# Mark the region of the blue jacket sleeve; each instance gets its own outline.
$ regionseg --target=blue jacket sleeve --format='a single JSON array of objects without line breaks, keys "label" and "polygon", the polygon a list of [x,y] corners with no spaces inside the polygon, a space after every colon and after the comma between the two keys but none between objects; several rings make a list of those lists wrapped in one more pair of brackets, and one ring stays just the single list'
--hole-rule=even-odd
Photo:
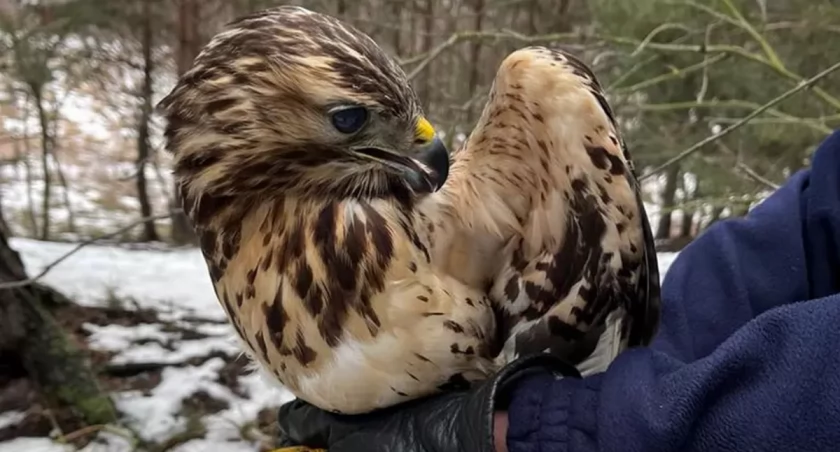
[{"label": "blue jacket sleeve", "polygon": [[810,169],[799,172],[745,218],[720,221],[682,251],[664,278],[662,327],[651,347],[631,350],[619,356],[605,372],[582,379],[554,379],[546,375],[532,377],[517,384],[509,408],[508,444],[510,452],[555,451],[670,451],[837,450],[840,446],[840,278],[840,132],[833,133],[816,151]]}]

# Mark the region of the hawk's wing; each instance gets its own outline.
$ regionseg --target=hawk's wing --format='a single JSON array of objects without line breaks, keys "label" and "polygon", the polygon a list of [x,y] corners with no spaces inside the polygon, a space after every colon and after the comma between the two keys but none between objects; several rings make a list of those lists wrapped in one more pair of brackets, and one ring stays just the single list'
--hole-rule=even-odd
[{"label": "hawk's wing", "polygon": [[504,236],[506,241],[490,292],[500,311],[502,335],[506,342],[499,359],[500,365],[520,355],[541,352],[552,352],[579,366],[584,373],[604,368],[625,347],[648,344],[656,330],[659,314],[659,277],[653,239],[630,156],[623,144],[615,117],[594,75],[583,63],[562,51],[531,47],[512,53],[500,66],[486,109],[462,153],[457,154],[446,196],[463,218],[463,225],[477,234]]}]

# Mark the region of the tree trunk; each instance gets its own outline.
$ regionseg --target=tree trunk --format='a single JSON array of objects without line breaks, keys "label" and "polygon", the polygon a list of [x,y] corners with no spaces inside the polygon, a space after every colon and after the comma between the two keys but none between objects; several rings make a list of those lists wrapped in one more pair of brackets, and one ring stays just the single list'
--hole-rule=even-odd
[{"label": "tree trunk", "polygon": [[[423,31],[421,52],[427,54],[431,51],[433,46],[434,26],[434,0],[424,0],[424,6],[420,13],[423,24]],[[431,102],[431,81],[432,77],[427,76],[420,77],[418,90],[421,104],[428,115]],[[434,74],[434,62],[430,62],[426,68],[426,74]]]},{"label": "tree trunk", "polygon": [[41,132],[42,151],[41,156],[43,171],[43,178],[44,184],[42,208],[42,227],[40,236],[41,240],[48,240],[50,228],[50,204],[51,186],[50,173],[48,165],[48,160],[50,153],[50,148],[51,142],[49,130],[49,123],[43,102],[42,94],[43,86],[35,84],[30,84],[31,91],[36,104]]},{"label": "tree trunk", "polygon": [[537,19],[538,14],[539,16],[540,5],[539,0],[532,0],[529,6],[528,13],[528,23],[527,30],[528,34],[533,35],[538,34]]},{"label": "tree trunk", "polygon": [[[680,231],[680,237],[685,238],[691,238],[693,235],[692,231],[694,224],[694,220],[695,214],[698,214],[698,223],[702,218],[702,209],[691,209],[684,206]],[[687,207],[690,201],[695,201],[701,198],[700,184],[700,180],[698,176],[693,192],[690,194],[683,179],[683,190],[685,194],[685,199],[684,203]],[[698,232],[700,228],[698,224]]]},{"label": "tree trunk", "polygon": [[15,151],[20,154],[20,158],[24,165],[26,185],[27,205],[26,216],[29,222],[30,231],[32,236],[36,236],[38,229],[37,219],[35,214],[33,188],[32,164],[30,160],[31,152],[29,136],[29,100],[27,96],[24,106],[22,121],[23,127],[23,135],[22,140],[15,142]]},{"label": "tree trunk", "polygon": [[707,229],[716,222],[720,220],[724,210],[724,206],[715,206],[713,209],[709,220],[703,229]]},{"label": "tree trunk", "polygon": [[[103,394],[82,352],[68,337],[46,307],[57,293],[43,286],[33,284],[9,289],[0,289],[0,353],[16,357],[27,374],[35,383],[49,405],[71,406],[81,419],[91,425],[113,422],[116,418],[115,411],[110,399]],[[18,253],[10,247],[6,235],[0,232],[0,284],[28,279]]]},{"label": "tree trunk", "polygon": [[391,0],[391,14],[394,26],[392,29],[392,37],[391,37],[394,55],[398,57],[402,56],[403,52],[402,51],[401,39],[402,33],[402,10],[403,6],[401,1]]},{"label": "tree trunk", "polygon": [[688,238],[692,236],[692,229],[694,218],[695,211],[690,209],[683,209],[683,211],[680,228],[680,237],[684,238]]},{"label": "tree trunk", "polygon": [[672,211],[675,204],[675,197],[679,176],[679,165],[672,165],[668,170],[666,174],[666,183],[661,195],[662,201],[661,209],[662,213],[660,216],[655,239],[659,240],[670,238],[672,219]]},{"label": "tree trunk", "polygon": [[[476,94],[480,80],[481,69],[479,65],[481,49],[483,44],[482,40],[472,40],[470,52],[470,62],[468,84],[469,99],[472,99]],[[478,32],[482,31],[485,1],[483,0],[473,0],[472,9],[474,17],[473,29]],[[473,126],[475,112],[478,110],[472,105],[468,105],[466,121],[470,128]]]},{"label": "tree trunk", "polygon": [[734,206],[730,207],[733,217],[742,217],[746,216],[749,212],[750,204],[746,203],[744,204],[738,204]]},{"label": "tree trunk", "polygon": [[[9,226],[2,215],[0,215],[0,235],[5,236],[11,236],[12,234],[11,228]],[[0,212],[2,209],[2,198],[0,198]],[[0,195],[2,195],[2,192],[0,192]]]},{"label": "tree trunk", "polygon": [[[153,39],[150,0],[145,0],[143,5],[142,46],[144,65],[144,71],[141,94],[142,98],[140,117],[138,128],[137,148],[138,152],[137,159],[136,188],[142,216],[145,218],[153,216],[152,206],[149,198],[145,171],[150,157],[149,130],[149,123],[152,110],[153,80],[152,76],[153,68],[152,51]],[[150,220],[144,223],[140,241],[158,241],[159,239],[154,221]]]},{"label": "tree trunk", "polygon": [[[68,232],[75,233],[76,231],[75,218],[70,201],[69,192],[69,185],[64,174],[62,167],[55,151],[57,146],[53,145],[50,154],[56,166],[56,171],[58,178],[63,190],[63,201],[68,214],[67,228]],[[56,133],[54,132],[51,136],[55,137]]]},{"label": "tree trunk", "polygon": [[[179,42],[177,54],[177,67],[178,75],[182,74],[190,68],[194,59],[200,51],[199,26],[199,5],[197,0],[179,0],[179,19],[178,34]],[[172,213],[171,232],[173,241],[179,244],[197,244],[197,237],[186,215],[182,210],[181,194],[177,182],[173,187],[173,196],[170,202],[170,209]]]}]

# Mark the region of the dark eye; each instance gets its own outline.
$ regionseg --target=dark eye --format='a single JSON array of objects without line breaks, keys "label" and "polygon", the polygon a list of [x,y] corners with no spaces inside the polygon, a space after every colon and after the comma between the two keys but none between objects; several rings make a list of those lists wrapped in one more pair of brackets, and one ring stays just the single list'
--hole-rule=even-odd
[{"label": "dark eye", "polygon": [[349,107],[332,112],[332,122],[335,128],[341,133],[350,134],[359,131],[365,124],[368,118],[368,112],[366,108],[362,107]]}]

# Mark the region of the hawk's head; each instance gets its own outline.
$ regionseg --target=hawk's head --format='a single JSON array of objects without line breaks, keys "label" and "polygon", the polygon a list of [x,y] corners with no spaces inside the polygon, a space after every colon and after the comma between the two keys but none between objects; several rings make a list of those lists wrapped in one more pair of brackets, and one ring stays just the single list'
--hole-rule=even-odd
[{"label": "hawk's head", "polygon": [[424,115],[403,71],[365,34],[328,16],[297,7],[285,6],[250,15],[230,23],[205,46],[190,70],[183,74],[174,89],[159,103],[167,121],[165,133],[168,149],[175,155],[175,173],[188,193],[230,196],[265,193],[339,197],[376,197],[394,194],[428,193],[439,188],[448,177],[449,153]]}]

